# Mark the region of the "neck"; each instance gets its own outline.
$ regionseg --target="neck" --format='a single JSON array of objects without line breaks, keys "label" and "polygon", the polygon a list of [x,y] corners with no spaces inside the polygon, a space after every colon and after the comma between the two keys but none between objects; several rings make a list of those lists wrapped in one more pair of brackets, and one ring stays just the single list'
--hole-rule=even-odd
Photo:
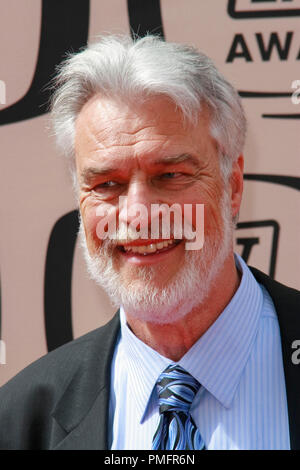
[{"label": "neck", "polygon": [[132,331],[139,339],[162,355],[169,358],[173,361],[177,362],[208,329],[215,321],[222,312],[231,299],[238,288],[240,281],[240,277],[235,265],[233,253],[225,262],[223,267],[211,286],[209,294],[204,303],[198,306],[186,314],[183,318],[176,322],[167,324],[161,324],[142,321],[131,316],[130,312],[126,312],[126,316],[128,325]]}]

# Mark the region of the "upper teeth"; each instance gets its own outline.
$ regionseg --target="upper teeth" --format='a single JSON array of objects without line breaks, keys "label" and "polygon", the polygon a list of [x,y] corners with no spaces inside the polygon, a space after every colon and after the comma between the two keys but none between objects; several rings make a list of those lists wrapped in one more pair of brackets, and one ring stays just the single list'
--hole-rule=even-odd
[{"label": "upper teeth", "polygon": [[134,253],[138,253],[142,254],[153,253],[156,251],[166,247],[176,242],[173,240],[168,240],[162,242],[156,243],[152,243],[148,245],[136,246],[124,246],[125,251],[131,251]]}]

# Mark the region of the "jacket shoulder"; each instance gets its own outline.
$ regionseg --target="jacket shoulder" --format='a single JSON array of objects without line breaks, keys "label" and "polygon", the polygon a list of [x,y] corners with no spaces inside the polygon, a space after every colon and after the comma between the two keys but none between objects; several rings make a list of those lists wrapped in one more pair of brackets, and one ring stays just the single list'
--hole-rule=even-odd
[{"label": "jacket shoulder", "polygon": [[79,364],[84,358],[87,351],[96,342],[101,341],[101,338],[105,332],[105,325],[65,344],[44,355],[27,366],[18,373],[0,388],[0,394],[19,386],[28,384],[33,385],[32,380],[35,384],[42,383],[46,383],[50,385],[53,379],[56,387],[66,382],[69,376],[73,374]]},{"label": "jacket shoulder", "polygon": [[264,285],[267,290],[272,298],[275,305],[279,310],[280,313],[283,308],[287,316],[289,313],[296,314],[300,314],[300,291],[296,289],[287,286],[279,282],[274,280],[256,268],[250,267],[251,270],[257,281]]},{"label": "jacket shoulder", "polygon": [[273,301],[277,314],[280,330],[282,351],[288,407],[290,435],[291,449],[300,449],[300,410],[299,405],[300,383],[300,371],[298,362],[293,361],[292,357],[294,350],[294,341],[299,341],[300,335],[300,291],[286,286],[278,282],[273,280],[255,268],[250,268],[257,280],[267,289]]},{"label": "jacket shoulder", "polygon": [[83,370],[87,373],[104,368],[103,360],[102,347],[107,347],[107,343],[112,349],[118,326],[118,318],[116,315],[109,323],[59,347],[40,358],[25,368],[0,388],[0,449],[47,448],[47,443],[50,439],[51,427],[51,416],[57,402],[75,376],[80,375]]}]

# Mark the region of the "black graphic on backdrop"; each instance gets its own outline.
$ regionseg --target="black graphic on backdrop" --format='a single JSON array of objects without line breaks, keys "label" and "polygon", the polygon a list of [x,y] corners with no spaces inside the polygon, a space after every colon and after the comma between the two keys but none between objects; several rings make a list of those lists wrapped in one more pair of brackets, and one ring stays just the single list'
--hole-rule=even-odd
[{"label": "black graphic on backdrop", "polygon": [[76,210],[61,217],[56,223],[51,233],[48,246],[45,269],[44,304],[46,337],[48,352],[67,342],[73,340],[72,323],[71,300],[71,291],[72,273],[74,250],[79,226],[78,211]]},{"label": "black graphic on backdrop", "polygon": [[259,245],[260,240],[259,237],[240,237],[236,239],[237,246],[238,245],[242,245],[243,247],[242,258],[246,261],[244,262],[248,262],[249,257],[252,249],[254,245]]},{"label": "black graphic on backdrop", "polygon": [[132,38],[137,36],[143,37],[149,33],[161,36],[163,39],[164,37],[163,26],[162,21],[160,5],[160,0],[127,0],[129,19]]},{"label": "black graphic on backdrop", "polygon": [[12,123],[39,116],[47,112],[50,94],[48,85],[50,80],[54,75],[56,66],[63,60],[67,51],[77,51],[87,43],[89,19],[89,0],[62,0],[58,1],[48,0],[42,0],[42,7],[41,29],[39,50],[35,73],[30,87],[25,96],[15,103],[0,112],[0,125]]},{"label": "black graphic on backdrop", "polygon": [[[270,257],[269,265],[269,269],[268,273],[270,277],[274,279],[275,275],[276,261],[277,257],[279,234],[279,225],[277,221],[273,220],[264,220],[262,221],[241,222],[237,224],[237,229],[244,229],[264,227],[265,228],[271,227],[273,230],[272,243]],[[253,247],[261,242],[258,237],[238,237],[236,240],[237,245],[241,245],[244,247],[241,255],[245,262],[247,263]]]},{"label": "black graphic on backdrop", "polygon": [[[294,31],[287,31],[284,39],[280,39],[278,32],[272,32],[268,34],[259,32],[254,34],[258,51],[261,59],[264,62],[269,61],[276,56],[281,61],[287,61],[290,56],[290,50],[293,43],[294,35]],[[243,59],[247,62],[254,62],[253,55],[244,35],[238,32],[234,37],[228,54],[226,60],[227,63],[231,63],[238,59]],[[295,57],[295,60],[300,60],[300,50]]]},{"label": "black graphic on backdrop", "polygon": [[[270,18],[289,17],[300,16],[300,8],[293,8],[292,4],[293,0],[283,0],[280,2],[276,2],[276,0],[253,0],[249,1],[248,9],[241,9],[241,2],[238,0],[229,0],[228,5],[228,13],[232,18],[237,19],[247,19]],[[255,3],[264,3],[266,7],[265,10],[259,9],[255,9]],[[273,8],[274,3],[280,4],[279,8]],[[271,8],[266,8],[272,2]],[[292,5],[288,7],[288,1]]]},{"label": "black graphic on backdrop", "polygon": [[[242,3],[237,0],[228,0],[228,5],[227,9],[229,16],[237,20],[264,18],[293,17],[300,15],[300,8],[293,8],[294,4],[293,0],[284,0],[280,1],[272,0],[255,0],[249,1],[247,9],[242,9]],[[288,60],[294,33],[293,31],[288,31],[285,36],[282,44],[277,32],[273,32],[264,40],[263,34],[259,32],[255,34],[256,42],[262,61],[269,61],[274,53],[277,53],[279,60],[283,61]],[[253,60],[251,52],[247,44],[245,37],[242,33],[238,33],[234,37],[225,62],[231,63],[236,59],[243,59],[247,62],[252,62]],[[293,94],[289,92],[272,92],[244,91],[240,90],[239,93],[242,98],[281,98],[285,97],[290,98]],[[300,113],[279,113],[263,113],[261,118],[274,119],[300,119]],[[265,9],[257,9],[257,3],[264,4]],[[300,48],[294,60],[300,60]]]},{"label": "black graphic on backdrop", "polygon": [[244,174],[244,179],[248,180],[252,180],[271,183],[278,184],[289,187],[293,189],[300,190],[300,177],[296,177],[281,175],[259,174]]}]

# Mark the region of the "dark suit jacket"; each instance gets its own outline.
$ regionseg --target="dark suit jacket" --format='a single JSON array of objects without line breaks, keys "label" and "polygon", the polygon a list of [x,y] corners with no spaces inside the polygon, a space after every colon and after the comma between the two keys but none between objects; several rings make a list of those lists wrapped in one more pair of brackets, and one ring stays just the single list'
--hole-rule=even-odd
[{"label": "dark suit jacket", "polygon": [[[108,449],[108,411],[110,380],[110,366],[115,344],[119,331],[119,316],[115,315],[109,323],[53,351],[27,367],[0,389],[0,449]],[[264,285],[269,292],[275,305],[280,326],[283,358],[287,395],[291,449],[300,449],[300,365],[293,364],[291,357],[294,350],[290,347],[294,340],[300,339],[300,293],[272,280],[256,269],[251,269],[257,280]]]}]

